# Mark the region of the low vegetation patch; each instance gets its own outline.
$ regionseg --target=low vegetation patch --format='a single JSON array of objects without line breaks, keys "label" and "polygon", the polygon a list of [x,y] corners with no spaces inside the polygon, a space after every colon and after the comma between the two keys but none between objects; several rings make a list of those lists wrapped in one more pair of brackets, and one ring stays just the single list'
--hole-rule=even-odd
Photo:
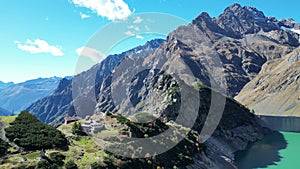
[{"label": "low vegetation patch", "polygon": [[6,136],[9,140],[10,141],[25,149],[23,150],[36,150],[47,149],[58,148],[65,149],[67,146],[67,140],[64,135],[64,134],[59,131],[55,128],[51,126],[45,124],[39,121],[36,117],[25,111],[24,111],[19,114],[19,115],[14,121],[10,123],[9,127],[5,129],[6,135]]}]

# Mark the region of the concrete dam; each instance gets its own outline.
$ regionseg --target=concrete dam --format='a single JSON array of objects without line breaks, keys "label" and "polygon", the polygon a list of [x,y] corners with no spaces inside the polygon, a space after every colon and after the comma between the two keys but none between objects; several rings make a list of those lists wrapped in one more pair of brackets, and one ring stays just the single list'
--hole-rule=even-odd
[{"label": "concrete dam", "polygon": [[284,116],[269,116],[260,115],[256,116],[258,117],[260,124],[271,129],[278,131],[295,132],[300,132],[300,117]]}]

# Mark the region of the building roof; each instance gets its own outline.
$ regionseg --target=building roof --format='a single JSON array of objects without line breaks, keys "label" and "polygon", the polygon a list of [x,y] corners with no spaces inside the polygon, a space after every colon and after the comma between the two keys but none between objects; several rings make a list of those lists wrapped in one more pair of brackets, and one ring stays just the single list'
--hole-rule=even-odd
[{"label": "building roof", "polygon": [[75,117],[65,117],[64,120],[67,121],[72,121],[81,120],[82,118],[78,116],[73,116]]}]

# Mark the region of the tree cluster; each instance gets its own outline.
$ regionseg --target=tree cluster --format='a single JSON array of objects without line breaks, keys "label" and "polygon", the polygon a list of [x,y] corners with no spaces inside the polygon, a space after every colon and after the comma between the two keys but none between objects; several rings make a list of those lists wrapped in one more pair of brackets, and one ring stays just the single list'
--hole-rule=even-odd
[{"label": "tree cluster", "polygon": [[5,129],[6,135],[8,139],[26,150],[37,150],[46,149],[59,148],[63,149],[67,148],[67,140],[64,135],[64,134],[55,128],[39,121],[36,117],[25,111],[22,111],[15,120],[16,121],[11,122],[9,127]]},{"label": "tree cluster", "polygon": [[10,147],[9,144],[0,138],[0,157],[1,157],[5,155],[6,155],[7,152],[9,147]]},{"label": "tree cluster", "polygon": [[81,123],[77,122],[74,122],[72,126],[72,130],[71,128],[73,134],[75,135],[79,135],[83,136],[87,134],[83,131],[82,125],[81,127]]}]

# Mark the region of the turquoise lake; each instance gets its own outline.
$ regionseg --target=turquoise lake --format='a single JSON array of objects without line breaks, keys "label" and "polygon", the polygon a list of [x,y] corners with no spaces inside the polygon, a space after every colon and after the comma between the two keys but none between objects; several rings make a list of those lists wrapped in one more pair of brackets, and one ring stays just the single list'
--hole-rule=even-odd
[{"label": "turquoise lake", "polygon": [[295,169],[300,168],[300,133],[288,132],[282,132],[278,133],[275,133],[268,136],[253,145],[247,150],[241,151],[236,153],[236,161],[240,169],[251,169],[255,168],[260,169]]}]

